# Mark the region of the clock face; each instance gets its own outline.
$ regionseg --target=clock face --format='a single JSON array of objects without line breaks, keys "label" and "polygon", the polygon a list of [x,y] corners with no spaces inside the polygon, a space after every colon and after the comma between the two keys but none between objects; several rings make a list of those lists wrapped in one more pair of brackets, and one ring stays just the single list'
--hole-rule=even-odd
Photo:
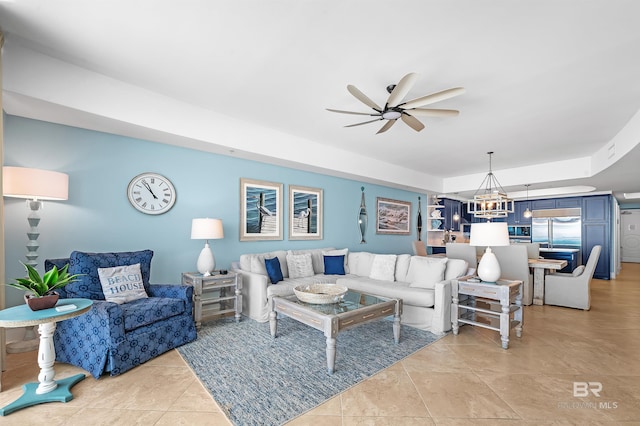
[{"label": "clock face", "polygon": [[170,180],[163,176],[156,173],[149,172],[140,174],[132,179],[128,186],[127,193],[128,198],[132,206],[141,212],[148,214],[157,215],[164,213],[171,209],[175,203],[176,199],[176,192],[174,187]]}]

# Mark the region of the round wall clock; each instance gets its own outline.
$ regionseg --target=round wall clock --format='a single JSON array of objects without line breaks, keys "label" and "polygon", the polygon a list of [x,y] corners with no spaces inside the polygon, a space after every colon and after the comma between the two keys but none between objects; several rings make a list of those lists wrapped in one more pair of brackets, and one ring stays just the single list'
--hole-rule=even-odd
[{"label": "round wall clock", "polygon": [[176,202],[176,192],[174,187],[170,180],[159,174],[150,172],[146,172],[134,177],[130,182],[127,189],[127,196],[132,206],[141,212],[146,214],[157,215],[162,214],[170,210]]}]

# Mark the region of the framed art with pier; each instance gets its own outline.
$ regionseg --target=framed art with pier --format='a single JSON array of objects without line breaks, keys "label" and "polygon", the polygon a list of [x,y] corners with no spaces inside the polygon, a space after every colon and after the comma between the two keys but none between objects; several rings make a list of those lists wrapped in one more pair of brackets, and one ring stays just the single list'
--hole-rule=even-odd
[{"label": "framed art with pier", "polygon": [[377,197],[377,203],[376,210],[377,214],[376,223],[376,234],[410,235],[411,209],[411,203],[409,202]]},{"label": "framed art with pier", "polygon": [[244,178],[240,178],[240,241],[279,240],[283,240],[283,184]]},{"label": "framed art with pier", "polygon": [[301,186],[289,185],[289,240],[319,240],[323,239],[323,190],[318,188],[313,188]]}]

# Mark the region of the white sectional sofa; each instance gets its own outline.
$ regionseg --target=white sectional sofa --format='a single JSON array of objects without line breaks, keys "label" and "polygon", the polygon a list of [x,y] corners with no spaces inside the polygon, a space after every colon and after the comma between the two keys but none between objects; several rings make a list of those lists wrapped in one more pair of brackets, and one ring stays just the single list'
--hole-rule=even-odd
[{"label": "white sectional sofa", "polygon": [[[327,248],[322,249],[278,251],[256,254],[246,254],[241,256],[239,262],[234,262],[233,269],[242,276],[243,314],[259,322],[267,322],[271,306],[271,296],[290,296],[294,294],[293,288],[301,284],[324,283],[335,283],[354,290],[391,298],[399,298],[403,300],[402,324],[411,326],[441,334],[451,329],[450,311],[451,301],[451,279],[465,276],[468,269],[467,261],[458,259],[436,258],[413,256],[408,254],[392,255],[383,255],[366,252],[355,252]],[[287,255],[297,255],[309,253],[313,269],[307,276],[290,278]],[[324,263],[324,255],[335,256],[341,253],[345,255],[344,275],[325,274]],[[282,271],[283,280],[275,284],[271,283],[265,264],[265,259],[272,259],[277,257]]]}]

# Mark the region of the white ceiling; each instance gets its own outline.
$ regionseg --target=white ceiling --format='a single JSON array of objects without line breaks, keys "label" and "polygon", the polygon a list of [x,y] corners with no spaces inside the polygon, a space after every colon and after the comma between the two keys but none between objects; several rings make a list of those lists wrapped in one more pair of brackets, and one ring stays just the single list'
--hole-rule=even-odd
[{"label": "white ceiling", "polygon": [[[169,1],[0,0],[0,27],[5,32],[4,65],[4,108],[7,113],[233,155],[326,172],[406,188],[467,196],[476,190],[488,169],[487,151],[494,151],[493,170],[507,191],[523,192],[526,183],[532,191],[569,185],[591,185],[599,191],[612,190],[619,200],[623,192],[640,192],[640,26],[640,4],[637,0],[541,1],[484,0],[326,1],[301,0]],[[328,112],[325,108],[367,112],[371,111],[346,91],[347,84],[353,84],[380,105],[389,96],[385,88],[411,71],[420,75],[407,100],[461,85],[466,94],[428,106],[461,110],[455,118],[420,118],[427,128],[417,133],[400,121],[384,134],[376,135],[381,122],[350,128],[343,127],[369,118]]]}]

